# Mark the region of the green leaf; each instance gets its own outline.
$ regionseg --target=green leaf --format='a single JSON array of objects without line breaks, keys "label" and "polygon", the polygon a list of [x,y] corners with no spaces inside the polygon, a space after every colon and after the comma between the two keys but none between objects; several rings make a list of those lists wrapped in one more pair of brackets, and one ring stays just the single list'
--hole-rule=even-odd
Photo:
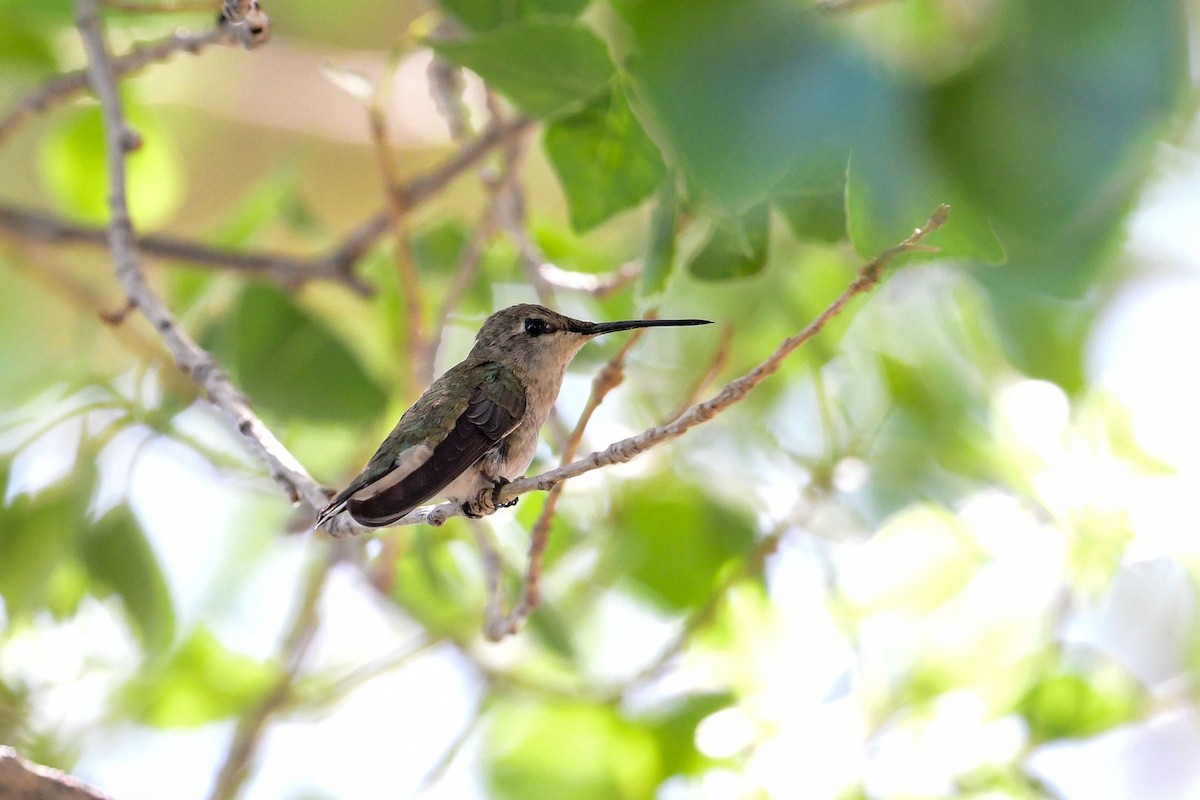
[{"label": "green leaf", "polygon": [[212,336],[210,344],[221,355],[240,385],[260,406],[284,418],[299,417],[320,421],[363,423],[381,414],[387,403],[387,394],[365,371],[353,353],[321,323],[295,304],[288,295],[269,285],[251,284],[245,289],[225,326]]},{"label": "green leaf", "polygon": [[695,731],[700,722],[715,712],[733,705],[736,699],[731,693],[689,695],[666,710],[657,712],[644,722],[658,743],[663,776],[699,774],[715,765],[715,760],[701,754],[695,745]]},{"label": "green leaf", "polygon": [[794,165],[791,171],[773,191],[774,206],[782,214],[797,239],[836,242],[845,238],[847,231],[846,208],[846,167],[849,153],[844,146],[835,146],[823,151],[808,154]]},{"label": "green leaf", "polygon": [[[11,618],[31,615],[47,607],[56,588],[54,577],[61,567],[75,560],[75,531],[78,526],[78,516],[86,506],[86,498],[82,488],[73,481],[43,490],[35,497],[24,495],[14,498],[10,504],[0,504],[0,594],[3,598],[7,614]],[[0,465],[0,488],[8,487],[7,465]],[[74,610],[63,608],[60,593],[59,612]]]},{"label": "green leaf", "polygon": [[[1065,0],[1053,3],[1021,0],[1007,4],[997,42],[969,70],[937,86],[929,98],[929,125],[934,142],[973,202],[988,210],[1005,239],[1036,249],[1065,247],[1080,252],[1090,249],[1127,211],[1138,185],[1129,178],[1140,175],[1155,151],[1150,144],[1167,130],[1189,90],[1187,31],[1181,3],[1126,0]],[[1051,258],[1041,265],[1055,277],[1047,286],[1066,278]]]},{"label": "green leaf", "polygon": [[813,240],[833,243],[845,238],[847,228],[845,209],[844,192],[808,195],[792,195],[775,198],[774,205],[784,218],[795,236],[801,240]]},{"label": "green leaf", "polygon": [[1099,676],[1085,676],[1073,673],[1061,672],[1044,677],[1030,689],[1018,704],[1018,709],[1027,722],[1032,740],[1037,743],[1066,738],[1086,738],[1138,718],[1144,703],[1144,692],[1130,679],[1114,674]]},{"label": "green leaf", "polygon": [[696,607],[710,597],[720,573],[752,547],[755,534],[752,519],[715,502],[704,493],[677,483],[645,479],[644,483],[623,497],[613,522],[614,528],[625,532],[615,540],[613,557],[621,574],[630,580],[640,594],[665,609],[680,611]]},{"label": "green leaf", "polygon": [[275,663],[258,661],[228,650],[206,628],[198,628],[162,663],[150,669],[124,687],[118,700],[133,720],[159,727],[192,727],[235,716],[266,694],[279,681],[282,671]]},{"label": "green leaf", "polygon": [[[39,164],[42,178],[51,196],[67,214],[86,222],[102,223],[107,220],[108,177],[105,157],[103,124],[98,106],[92,105],[72,111],[46,138],[40,151]],[[151,115],[137,106],[127,103],[126,113],[131,126],[142,138],[142,146],[127,158],[127,191],[130,213],[136,227],[154,227],[169,218],[183,197],[183,174],[174,142],[168,131]]]},{"label": "green leaf", "polygon": [[484,759],[490,796],[507,800],[524,800],[528,798],[571,798],[575,800],[613,800],[651,797],[661,777],[656,744],[650,733],[622,718],[613,706],[551,701],[537,704],[516,700],[499,701],[490,718]]},{"label": "green leaf", "polygon": [[6,68],[23,67],[42,72],[53,70],[58,65],[53,48],[45,34],[51,31],[40,30],[21,14],[14,14],[10,10],[5,17],[5,25],[0,26],[0,64]]},{"label": "green leaf", "polygon": [[767,265],[770,225],[769,206],[760,204],[739,217],[717,224],[710,233],[709,237],[701,251],[693,257],[689,265],[690,272],[697,278],[707,280],[721,280],[756,275]]},{"label": "green leaf", "polygon": [[668,175],[662,184],[657,205],[651,218],[643,260],[642,281],[642,295],[653,296],[664,291],[674,271],[678,217],[678,202],[674,175]]},{"label": "green leaf", "polygon": [[601,94],[616,72],[605,44],[585,25],[572,21],[547,19],[531,21],[498,29],[457,41],[431,42],[432,48],[452,62],[476,72],[490,86],[505,95],[523,110],[536,116],[545,117],[590,100]]},{"label": "green leaf", "polygon": [[613,0],[624,24],[623,67],[631,79],[638,112],[662,149],[687,182],[690,199],[714,206],[724,215],[734,215],[765,201],[796,161],[834,142],[848,144],[856,132],[876,121],[875,112],[887,90],[876,69],[841,45],[821,17],[798,3],[781,0],[690,0],[686,2]]},{"label": "green leaf", "polygon": [[82,533],[81,555],[88,574],[94,583],[116,593],[121,599],[126,614],[147,650],[153,652],[165,651],[170,645],[174,636],[175,617],[169,589],[154,553],[128,506],[119,506]]},{"label": "green leaf", "polygon": [[577,16],[588,4],[591,0],[440,0],[441,6],[451,13],[467,28],[474,31],[487,31],[502,25],[537,16]]},{"label": "green leaf", "polygon": [[899,243],[925,222],[940,204],[949,204],[952,210],[948,220],[940,229],[925,238],[922,243],[939,249],[927,257],[964,257],[990,264],[1004,263],[1007,254],[981,207],[963,195],[938,162],[928,157],[920,137],[898,122],[886,131],[877,132],[876,141],[869,141],[855,148],[851,157],[846,189],[847,223],[851,239],[859,253],[868,259]]},{"label": "green leaf", "polygon": [[466,560],[469,551],[464,542],[448,539],[444,532],[422,528],[413,533],[408,550],[396,555],[392,598],[431,632],[455,636],[469,636],[477,631],[482,621],[485,601],[483,594],[483,575],[473,566],[478,563],[474,554],[470,554],[473,561]]},{"label": "green leaf", "polygon": [[451,275],[464,255],[472,234],[460,220],[452,219],[442,221],[413,233],[411,244],[412,257],[421,273]]},{"label": "green leaf", "polygon": [[654,191],[661,181],[665,170],[659,151],[632,113],[622,89],[616,87],[610,96],[602,98],[576,113],[558,120],[547,126],[543,144],[568,198],[572,226],[578,231],[586,231],[604,222],[617,213],[637,205]]}]

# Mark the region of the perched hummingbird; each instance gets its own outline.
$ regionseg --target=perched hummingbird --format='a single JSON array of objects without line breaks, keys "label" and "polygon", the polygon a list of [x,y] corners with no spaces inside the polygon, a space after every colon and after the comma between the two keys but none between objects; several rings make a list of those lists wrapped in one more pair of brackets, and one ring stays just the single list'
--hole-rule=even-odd
[{"label": "perched hummingbird", "polygon": [[558,394],[568,364],[586,342],[600,335],[637,328],[710,324],[708,320],[637,320],[603,323],[580,321],[530,303],[499,310],[485,321],[467,358],[441,375],[404,414],[361,473],[318,514],[317,527],[344,511],[363,526],[378,527],[389,525],[432,497],[445,497],[460,505],[467,516],[478,517],[497,509],[499,488],[525,472],[535,455],[540,430]]}]

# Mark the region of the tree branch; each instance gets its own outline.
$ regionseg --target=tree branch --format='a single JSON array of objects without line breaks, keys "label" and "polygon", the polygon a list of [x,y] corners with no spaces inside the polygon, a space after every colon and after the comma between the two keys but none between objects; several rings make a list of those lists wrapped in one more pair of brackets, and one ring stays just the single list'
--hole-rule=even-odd
[{"label": "tree branch", "polygon": [[110,796],[58,770],[34,764],[23,758],[12,747],[0,746],[0,796],[8,800],[113,800]]},{"label": "tree branch", "polygon": [[[202,33],[179,31],[162,40],[137,47],[125,55],[110,59],[113,76],[123,77],[156,62],[164,61],[177,52],[197,53],[214,44],[232,44],[240,41],[235,33],[223,25]],[[30,117],[89,88],[89,71],[85,68],[61,74],[23,98],[0,119],[0,142]]]},{"label": "tree branch", "polygon": [[[779,369],[785,359],[799,347],[814,337],[857,296],[870,291],[879,283],[887,266],[900,254],[918,251],[930,252],[936,249],[921,243],[923,239],[941,227],[948,218],[950,206],[944,205],[938,207],[928,221],[900,243],[885,251],[863,266],[849,286],[807,326],[794,336],[781,343],[775,351],[751,371],[727,384],[712,398],[692,406],[683,414],[668,424],[651,428],[637,435],[614,443],[607,448],[566,465],[532,477],[521,478],[505,485],[499,492],[498,501],[503,502],[532,491],[548,491],[561,482],[600,468],[628,461],[639,454],[671,439],[677,438],[692,428],[710,420],[741,400],[760,383]],[[421,508],[392,523],[397,526],[423,523],[441,526],[447,519],[462,513],[461,508],[452,502]],[[325,527],[334,536],[344,536],[368,530],[349,519],[348,515],[339,515]]]},{"label": "tree branch", "polygon": [[[352,273],[319,260],[261,251],[232,251],[165,234],[150,234],[136,237],[136,246],[143,255],[158,259],[183,261],[203,268],[222,269],[270,278],[290,289],[312,281],[328,281],[342,284],[361,296],[369,296],[372,290]],[[75,244],[97,247],[108,247],[108,231],[103,228],[75,224],[52,214],[0,204],[0,232],[15,238],[52,244]]]},{"label": "tree branch", "polygon": [[421,278],[414,259],[407,227],[409,208],[396,171],[395,156],[391,147],[387,111],[396,70],[399,66],[400,50],[394,49],[382,76],[378,82],[368,108],[369,128],[383,184],[384,195],[387,202],[389,228],[393,242],[393,259],[396,269],[404,312],[404,334],[401,358],[405,371],[404,386],[410,402],[419,397],[421,376],[427,372],[424,363],[427,355],[423,321],[423,290]]},{"label": "tree branch", "polygon": [[[519,135],[534,124],[533,118],[521,116],[508,122],[491,125],[477,138],[465,145],[443,164],[426,174],[410,180],[400,190],[400,199],[406,208],[411,209],[429,200],[465,171],[476,165],[493,148]],[[345,237],[342,242],[326,259],[331,267],[348,269],[371,247],[389,231],[391,209],[384,209],[367,220]]]},{"label": "tree branch", "polygon": [[76,0],[76,20],[89,60],[89,78],[99,98],[104,126],[105,150],[109,179],[108,205],[110,216],[108,239],[119,282],[129,300],[156,330],[177,363],[205,392],[211,401],[229,417],[251,446],[267,463],[272,476],[285,490],[293,503],[306,502],[315,510],[323,506],[326,494],[253,412],[247,400],[234,386],[228,375],[208,352],[202,349],[178,323],[165,304],[145,281],[137,248],[137,241],[129,215],[126,191],[126,154],[141,142],[127,124],[98,15],[97,0]]},{"label": "tree branch", "polygon": [[319,624],[318,604],[332,567],[339,559],[339,549],[335,546],[316,564],[312,566],[305,582],[299,605],[290,624],[281,649],[284,669],[275,684],[257,704],[249,709],[239,720],[209,800],[232,800],[237,794],[248,775],[264,729],[271,716],[284,706],[290,698],[296,677]]}]

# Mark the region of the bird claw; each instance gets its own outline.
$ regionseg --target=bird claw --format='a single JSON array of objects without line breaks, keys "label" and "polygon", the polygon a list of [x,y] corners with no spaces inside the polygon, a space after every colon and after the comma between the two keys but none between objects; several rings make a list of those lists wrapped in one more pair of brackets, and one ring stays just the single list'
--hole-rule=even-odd
[{"label": "bird claw", "polygon": [[511,481],[502,477],[494,480],[492,487],[482,490],[474,500],[463,503],[461,507],[466,516],[474,520],[493,513],[500,508],[507,508],[516,505],[517,497],[503,503],[499,502],[499,495],[502,488]]}]

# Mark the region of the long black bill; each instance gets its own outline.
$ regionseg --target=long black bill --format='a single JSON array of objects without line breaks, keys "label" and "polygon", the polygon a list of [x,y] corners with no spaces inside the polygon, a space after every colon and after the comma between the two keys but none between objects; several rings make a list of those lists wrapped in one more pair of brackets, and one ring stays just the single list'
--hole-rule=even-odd
[{"label": "long black bill", "polygon": [[586,322],[579,322],[572,324],[570,329],[574,332],[590,336],[596,336],[616,332],[640,328],[690,326],[712,324],[710,320],[696,319],[666,320],[661,319],[645,319],[598,323]]}]

